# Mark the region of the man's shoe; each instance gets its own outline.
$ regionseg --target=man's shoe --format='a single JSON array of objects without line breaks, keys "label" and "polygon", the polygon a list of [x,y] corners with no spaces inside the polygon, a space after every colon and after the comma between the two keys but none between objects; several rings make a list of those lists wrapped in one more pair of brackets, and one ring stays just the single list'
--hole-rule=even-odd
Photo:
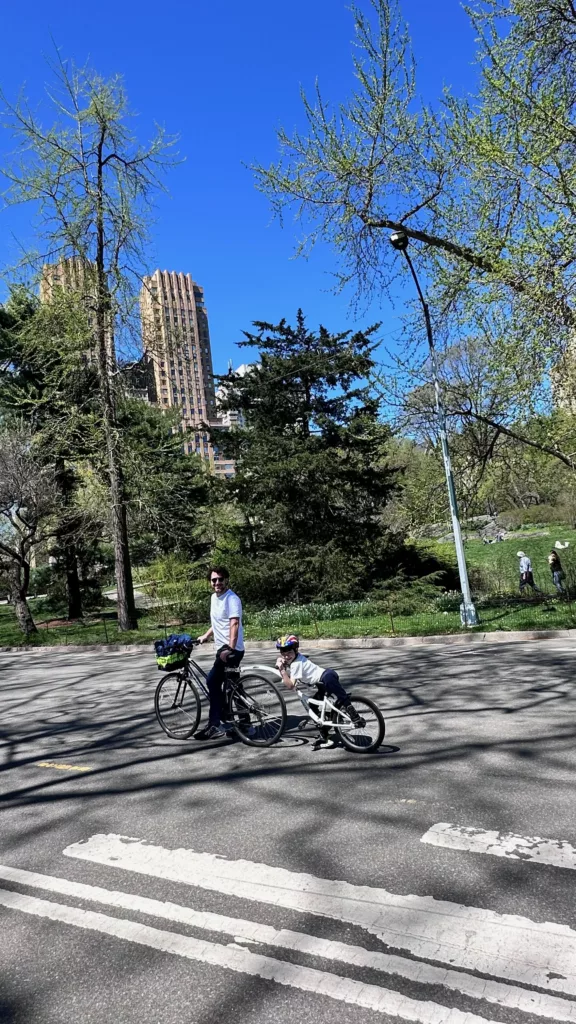
[{"label": "man's shoe", "polygon": [[320,737],[313,745],[312,749],[315,751],[321,749],[330,749],[335,747],[336,745],[335,741],[331,737],[325,738]]},{"label": "man's shoe", "polygon": [[209,724],[199,732],[195,734],[194,739],[201,741],[216,739],[227,736],[227,730],[220,725],[211,725]]}]

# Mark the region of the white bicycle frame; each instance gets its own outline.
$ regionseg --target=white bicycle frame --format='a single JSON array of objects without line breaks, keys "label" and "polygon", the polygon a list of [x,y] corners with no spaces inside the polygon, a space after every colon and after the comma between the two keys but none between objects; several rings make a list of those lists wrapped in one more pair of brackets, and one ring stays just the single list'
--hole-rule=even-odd
[{"label": "white bicycle frame", "polygon": [[[357,727],[352,721],[349,716],[342,708],[338,708],[326,693],[322,699],[317,699],[313,697],[309,697],[300,690],[296,689],[299,698],[310,718],[318,727],[335,727],[343,731],[351,731]],[[331,716],[335,713],[335,717]]]},{"label": "white bicycle frame", "polygon": [[[327,694],[321,699],[306,696],[303,691],[295,687],[295,691],[313,723],[319,727],[336,727],[344,731],[351,731],[357,728],[344,710],[336,706]],[[269,672],[282,680],[281,674],[277,669],[262,665],[246,666],[250,669]],[[335,714],[335,718],[325,716],[330,713]],[[315,711],[311,705],[317,706]]]}]

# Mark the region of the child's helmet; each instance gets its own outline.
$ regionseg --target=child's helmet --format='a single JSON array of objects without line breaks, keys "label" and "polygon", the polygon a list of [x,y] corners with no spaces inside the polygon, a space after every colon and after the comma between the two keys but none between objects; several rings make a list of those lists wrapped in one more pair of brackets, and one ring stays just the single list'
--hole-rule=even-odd
[{"label": "child's helmet", "polygon": [[297,636],[292,634],[284,635],[279,637],[276,642],[276,648],[281,651],[292,650],[298,651],[299,645],[299,640]]}]

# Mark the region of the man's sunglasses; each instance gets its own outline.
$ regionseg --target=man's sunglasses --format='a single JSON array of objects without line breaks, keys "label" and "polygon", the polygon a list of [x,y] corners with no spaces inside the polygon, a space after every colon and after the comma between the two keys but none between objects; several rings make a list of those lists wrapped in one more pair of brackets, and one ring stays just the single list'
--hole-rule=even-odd
[{"label": "man's sunglasses", "polygon": [[213,584],[219,582],[221,582],[219,583],[225,582],[225,578],[223,577],[212,577],[209,581]]}]

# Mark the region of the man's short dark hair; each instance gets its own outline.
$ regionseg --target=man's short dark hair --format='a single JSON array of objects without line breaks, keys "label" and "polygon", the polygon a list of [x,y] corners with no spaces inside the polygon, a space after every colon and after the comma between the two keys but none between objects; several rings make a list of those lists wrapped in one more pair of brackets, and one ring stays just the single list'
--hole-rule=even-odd
[{"label": "man's short dark hair", "polygon": [[208,573],[208,578],[211,578],[212,574],[216,574],[222,577],[227,580],[229,579],[229,573],[227,568],[223,566],[220,565],[211,567]]}]

